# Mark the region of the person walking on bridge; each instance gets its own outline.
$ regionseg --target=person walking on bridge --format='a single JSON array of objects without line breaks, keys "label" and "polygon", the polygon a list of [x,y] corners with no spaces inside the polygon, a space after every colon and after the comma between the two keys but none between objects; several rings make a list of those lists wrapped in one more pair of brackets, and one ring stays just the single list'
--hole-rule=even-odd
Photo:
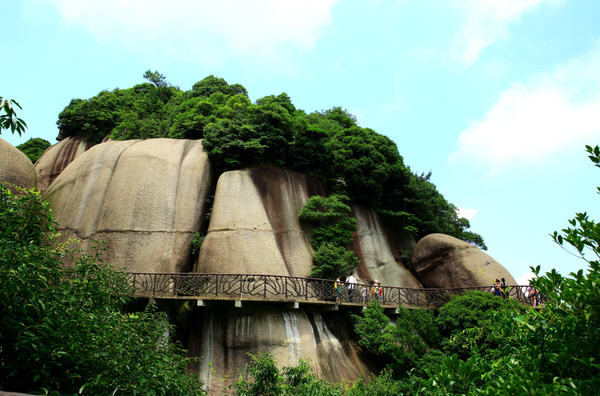
[{"label": "person walking on bridge", "polygon": [[347,285],[349,302],[353,302],[354,292],[357,281],[352,272],[346,279],[345,281]]}]

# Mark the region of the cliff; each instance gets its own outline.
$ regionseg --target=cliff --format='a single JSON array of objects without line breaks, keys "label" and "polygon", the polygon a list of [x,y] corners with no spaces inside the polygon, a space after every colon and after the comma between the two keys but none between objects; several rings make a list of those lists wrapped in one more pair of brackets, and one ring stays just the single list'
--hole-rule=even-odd
[{"label": "cliff", "polygon": [[[131,272],[162,272],[235,273],[309,276],[312,266],[311,230],[298,220],[298,213],[311,195],[328,195],[327,186],[300,173],[274,168],[257,168],[226,172],[213,181],[211,165],[201,141],[161,139],[104,142],[90,148],[78,138],[69,138],[48,150],[36,164],[39,188],[47,188],[44,196],[51,206],[63,238],[77,237],[84,252],[91,253],[95,240],[105,240],[108,250],[102,254],[105,261]],[[191,355],[203,358],[190,368],[204,379],[209,389],[218,391],[235,379],[249,360],[247,353],[258,354],[265,351],[273,353],[279,365],[297,365],[299,357],[308,358],[319,376],[330,380],[355,379],[363,372],[371,373],[371,365],[353,339],[341,312],[325,312],[305,306],[293,310],[283,304],[245,303],[241,309],[230,304],[216,302],[203,307],[185,305],[187,329],[184,337]],[[415,249],[411,272],[401,260],[394,236],[373,209],[353,204],[351,214],[358,222],[350,247],[361,261],[357,270],[359,282],[377,279],[384,285],[414,288],[452,285],[451,278],[488,285],[488,281],[478,277],[454,276],[477,267],[474,263],[484,259],[488,268],[504,268],[480,255],[468,262],[453,256],[453,266],[443,265],[445,250]],[[191,255],[193,236],[206,234],[197,258]],[[173,321],[179,313],[171,313]]]}]

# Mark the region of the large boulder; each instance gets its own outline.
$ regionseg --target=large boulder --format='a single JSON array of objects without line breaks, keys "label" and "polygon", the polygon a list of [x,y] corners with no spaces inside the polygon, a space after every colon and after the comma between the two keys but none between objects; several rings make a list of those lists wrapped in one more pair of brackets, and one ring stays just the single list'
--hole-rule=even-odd
[{"label": "large boulder", "polygon": [[92,147],[90,143],[85,141],[83,137],[75,136],[73,137],[68,137],[56,144],[48,148],[35,164],[35,169],[37,173],[37,188],[43,193],[47,190],[50,185],[63,170],[76,158]]},{"label": "large boulder", "polygon": [[81,240],[83,251],[91,252],[95,240],[105,240],[108,249],[104,254],[104,259],[117,267],[136,272],[188,272],[191,268],[190,256],[192,235],[200,230],[206,209],[206,200],[212,189],[212,182],[209,162],[200,140],[149,139],[145,140],[114,141],[98,144],[79,156],[65,168],[50,186],[44,197],[50,203],[63,238],[75,237]]},{"label": "large boulder", "polygon": [[517,282],[504,267],[477,247],[461,240],[444,234],[431,234],[421,239],[417,244],[412,254],[411,265],[417,277],[426,288],[442,288],[476,286],[491,286],[496,279],[505,278],[508,284],[513,285]]},{"label": "large boulder", "polygon": [[36,187],[36,175],[34,167],[29,158],[14,146],[0,138],[0,182],[4,182],[25,188],[31,188]]},{"label": "large boulder", "polygon": [[317,181],[299,173],[275,168],[255,168],[257,169],[233,171],[222,174],[217,183],[210,223],[207,235],[202,244],[195,272],[208,273],[234,273],[309,276],[312,266],[312,250],[308,233],[299,222],[298,213],[311,195],[327,195],[326,187]]},{"label": "large boulder", "polygon": [[378,214],[373,209],[358,205],[352,205],[352,215],[357,221],[357,229],[354,233],[353,241],[351,247],[359,259],[360,263],[356,273],[359,282],[378,280],[385,286],[391,286],[413,288],[418,288],[422,287],[420,283],[408,269],[403,264],[392,234],[382,221]]}]

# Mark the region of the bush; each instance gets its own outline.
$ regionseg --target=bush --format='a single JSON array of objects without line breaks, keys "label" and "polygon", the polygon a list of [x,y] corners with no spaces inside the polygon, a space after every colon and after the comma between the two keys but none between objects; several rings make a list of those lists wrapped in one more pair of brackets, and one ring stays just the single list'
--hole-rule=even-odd
[{"label": "bush", "polygon": [[41,200],[38,191],[21,189],[15,196],[4,183],[0,186],[0,389],[9,391],[91,395],[108,394],[126,395],[143,393],[157,395],[203,395],[202,382],[196,377],[189,377],[183,372],[187,363],[186,352],[164,335],[173,331],[164,314],[151,308],[143,312],[127,314],[123,313],[130,289],[124,273],[118,272],[100,259],[100,246],[94,256],[80,256],[69,270],[61,268],[61,255],[72,256],[65,244],[56,243],[53,218],[47,203]]}]

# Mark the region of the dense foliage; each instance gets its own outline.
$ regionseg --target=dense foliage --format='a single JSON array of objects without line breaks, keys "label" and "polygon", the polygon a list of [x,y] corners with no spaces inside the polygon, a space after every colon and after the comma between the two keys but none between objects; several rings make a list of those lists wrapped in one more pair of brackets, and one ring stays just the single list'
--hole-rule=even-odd
[{"label": "dense foliage", "polygon": [[28,140],[24,143],[15,147],[24,153],[34,164],[39,158],[51,144],[47,140],[39,138],[33,138]]},{"label": "dense foliage", "polygon": [[114,139],[141,139],[162,137],[196,139],[202,139],[217,172],[256,166],[280,166],[311,175],[328,185],[332,191],[347,195],[351,202],[360,202],[375,208],[398,234],[406,232],[417,238],[436,232],[448,234],[475,244],[485,249],[483,239],[477,234],[470,232],[468,220],[458,217],[456,207],[445,200],[426,176],[413,174],[405,165],[394,142],[370,129],[359,126],[355,117],[339,107],[308,114],[294,106],[290,97],[285,93],[263,97],[252,103],[245,88],[238,84],[230,85],[223,79],[211,75],[193,85],[192,90],[184,91],[170,85],[160,73],[147,71],[143,77],[150,82],[137,85],[132,88],[101,92],[88,100],[74,99],[60,114],[57,122],[61,137],[80,135],[95,143],[108,136]]},{"label": "dense foliage", "polygon": [[357,223],[354,218],[349,217],[350,207],[343,202],[348,198],[341,195],[335,194],[329,197],[313,196],[309,198],[299,214],[300,219],[312,225],[312,244],[315,251],[313,255],[313,268],[311,272],[312,277],[327,279],[335,279],[340,276],[349,275],[359,263],[358,259],[353,252],[347,249],[352,239],[352,231],[356,230]]},{"label": "dense foliage", "polygon": [[368,303],[367,308],[363,316],[353,316],[357,322],[355,330],[359,337],[359,344],[375,355],[379,357],[380,361],[386,362],[388,367],[397,377],[403,377],[421,361],[424,356],[438,346],[440,336],[438,330],[434,323],[434,318],[426,311],[421,309],[415,310],[409,310],[403,307],[399,307],[399,313],[393,323],[384,313],[377,300],[373,300]]},{"label": "dense foliage", "polygon": [[0,389],[5,391],[44,392],[53,394],[118,395],[139,394],[168,395],[203,395],[202,384],[197,377],[189,377],[184,372],[187,361],[184,350],[164,336],[172,330],[164,314],[150,308],[143,312],[123,313],[129,287],[124,275],[101,261],[98,254],[73,259],[71,269],[62,269],[61,256],[73,257],[65,244],[56,243],[53,218],[47,203],[41,200],[38,192],[19,190],[15,195],[5,184],[0,184]]}]

